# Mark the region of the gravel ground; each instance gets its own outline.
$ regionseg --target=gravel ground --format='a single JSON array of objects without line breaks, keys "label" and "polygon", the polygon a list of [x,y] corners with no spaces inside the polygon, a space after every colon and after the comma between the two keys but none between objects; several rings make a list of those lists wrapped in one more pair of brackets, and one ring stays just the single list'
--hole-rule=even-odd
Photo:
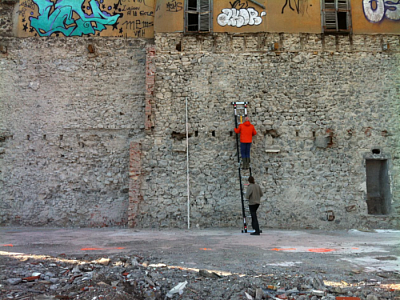
[{"label": "gravel ground", "polygon": [[[386,239],[389,249],[371,248],[372,242],[359,233],[362,239],[357,242],[364,245],[369,252],[365,254],[367,250],[339,255],[330,253],[299,252],[289,253],[293,248],[285,248],[275,249],[265,245],[254,237],[217,233],[181,233],[177,240],[167,233],[158,233],[150,238],[146,231],[140,238],[133,236],[131,232],[93,231],[86,243],[93,244],[90,239],[99,241],[97,234],[110,239],[113,234],[124,247],[117,247],[116,241],[102,242],[103,248],[78,248],[82,245],[65,244],[64,250],[60,248],[56,239],[52,235],[59,236],[60,231],[42,231],[43,235],[39,238],[37,231],[20,231],[10,232],[8,239],[19,233],[26,234],[25,244],[17,245],[0,244],[0,299],[114,299],[275,299],[346,300],[339,297],[356,297],[348,300],[366,299],[371,300],[400,299],[400,269],[387,268],[384,266],[396,266],[398,257],[388,250],[393,248],[393,239]],[[291,239],[291,246],[302,234],[279,232],[281,237],[286,235],[286,244]],[[367,257],[374,257],[375,261],[381,262],[381,268],[368,268]],[[336,243],[343,243],[343,239],[355,237],[336,234]],[[350,262],[362,258],[367,264],[363,267]],[[83,232],[75,231],[73,235],[80,236]],[[129,236],[124,237],[125,233],[130,235],[131,245],[127,241]],[[305,244],[303,237],[297,242]],[[197,248],[204,244],[208,248]],[[217,242],[213,242],[214,237],[218,237]],[[243,245],[238,245],[238,241],[243,241]],[[225,236],[229,237],[223,243]]]}]

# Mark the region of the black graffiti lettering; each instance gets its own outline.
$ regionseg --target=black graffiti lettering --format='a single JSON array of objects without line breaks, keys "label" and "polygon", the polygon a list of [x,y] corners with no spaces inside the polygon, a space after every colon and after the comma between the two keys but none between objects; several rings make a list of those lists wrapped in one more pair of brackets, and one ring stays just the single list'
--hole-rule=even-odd
[{"label": "black graffiti lettering", "polygon": [[132,0],[133,2],[138,3],[143,3],[145,6],[152,7],[151,5],[148,5],[146,1],[148,0]]},{"label": "black graffiti lettering", "polygon": [[145,29],[141,29],[139,30],[135,30],[133,33],[134,37],[145,37],[146,32]]},{"label": "black graffiti lettering", "polygon": [[182,10],[183,9],[183,5],[182,2],[177,2],[174,0],[173,1],[167,2],[166,6],[167,10],[167,11],[172,12],[177,12]]},{"label": "black graffiti lettering", "polygon": [[[306,11],[307,13],[308,7],[308,0],[291,0],[286,0],[281,12],[283,14],[286,7],[288,5],[291,10],[297,12],[297,14],[302,14],[303,16]],[[293,7],[292,5],[292,1],[293,1]]]},{"label": "black graffiti lettering", "polygon": [[123,25],[127,26],[124,28],[129,29],[135,29],[135,22],[133,21],[125,21],[122,25],[123,27]]},{"label": "black graffiti lettering", "polygon": [[153,11],[140,11],[140,16],[145,16],[143,15],[148,16],[153,16]]},{"label": "black graffiti lettering", "polygon": [[232,3],[233,2],[229,2],[231,6],[231,8],[242,9],[248,8],[248,4],[247,0],[246,3],[242,3],[241,0],[236,0]]},{"label": "black graffiti lettering", "polygon": [[154,22],[145,21],[137,20],[135,21],[128,21],[123,24],[127,23],[127,27],[126,27],[128,30],[128,25],[130,26],[129,29],[132,29],[132,25],[134,25],[133,28],[134,29],[138,30],[146,28],[153,27],[154,26]]}]

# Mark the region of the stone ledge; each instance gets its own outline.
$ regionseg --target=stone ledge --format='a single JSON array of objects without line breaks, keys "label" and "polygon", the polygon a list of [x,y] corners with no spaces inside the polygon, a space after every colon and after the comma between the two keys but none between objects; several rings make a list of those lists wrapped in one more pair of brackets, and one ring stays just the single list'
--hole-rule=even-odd
[{"label": "stone ledge", "polygon": [[370,52],[387,52],[389,53],[400,52],[400,36],[396,35],[331,35],[302,33],[298,34],[286,34],[268,33],[262,34],[258,33],[254,34],[232,34],[228,33],[197,36],[187,36],[181,33],[165,33],[156,35],[155,39],[157,47],[157,51],[163,53],[186,53],[194,52],[198,53],[207,52],[220,53],[243,52],[253,53],[296,52]]}]

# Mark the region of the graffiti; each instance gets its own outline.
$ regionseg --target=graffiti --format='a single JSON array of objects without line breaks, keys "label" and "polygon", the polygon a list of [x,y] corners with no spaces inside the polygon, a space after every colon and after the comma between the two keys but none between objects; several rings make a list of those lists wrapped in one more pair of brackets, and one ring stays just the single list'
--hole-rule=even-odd
[{"label": "graffiti", "polygon": [[236,0],[236,1],[233,2],[235,3],[229,2],[231,4],[231,8],[239,9],[243,9],[248,8],[248,2],[244,3],[240,3],[242,2],[240,0]]},{"label": "graffiti", "polygon": [[[90,6],[84,7],[84,0],[65,0],[57,1],[55,4],[49,0],[31,0],[37,5],[39,14],[37,18],[33,17],[30,17],[30,24],[37,32],[41,36],[49,36],[54,33],[61,33],[67,36],[80,36],[100,32],[106,28],[105,25],[113,25],[113,29],[116,28],[118,18],[120,18],[123,14],[116,14],[113,16],[107,12],[100,9],[100,4],[95,0],[90,0]],[[117,11],[119,2],[113,6]],[[23,31],[26,31],[25,27],[25,23]],[[74,14],[78,15],[77,19]],[[104,0],[100,0],[101,4]],[[82,10],[86,8],[86,12]]]},{"label": "graffiti", "polygon": [[173,0],[166,3],[166,7],[168,12],[177,12],[182,10],[183,9],[183,5],[182,2],[178,2],[175,0]]},{"label": "graffiti", "polygon": [[383,0],[363,0],[363,6],[364,14],[367,20],[373,23],[381,22],[385,18],[395,21],[400,21],[400,0],[396,1],[398,2]]},{"label": "graffiti", "polygon": [[154,25],[153,22],[142,21],[140,20],[137,20],[133,21],[126,21],[121,25],[125,25],[125,28],[131,30],[140,30],[151,27]]},{"label": "graffiti", "polygon": [[[286,7],[287,5],[293,11],[297,12],[297,14],[299,14],[303,15],[307,12],[309,4],[308,5],[308,0],[286,0],[281,12],[283,14]],[[292,7],[292,1],[294,5]]]},{"label": "graffiti", "polygon": [[220,26],[226,26],[226,25],[239,28],[243,26],[250,25],[260,25],[262,22],[262,17],[266,15],[266,12],[261,12],[260,17],[258,11],[251,7],[244,8],[244,3],[238,0],[233,3],[230,2],[232,8],[222,9],[222,13],[217,16],[217,21]]}]

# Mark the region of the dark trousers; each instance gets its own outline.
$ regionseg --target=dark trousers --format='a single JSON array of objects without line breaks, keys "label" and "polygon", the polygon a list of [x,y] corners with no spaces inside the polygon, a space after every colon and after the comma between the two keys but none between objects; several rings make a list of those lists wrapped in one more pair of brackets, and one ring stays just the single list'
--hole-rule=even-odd
[{"label": "dark trousers", "polygon": [[241,143],[241,157],[244,158],[250,158],[250,153],[251,143]]},{"label": "dark trousers", "polygon": [[252,227],[255,231],[255,232],[259,233],[260,232],[259,225],[256,212],[259,206],[259,204],[254,204],[256,205],[249,205],[250,213],[251,213],[252,223]]}]

